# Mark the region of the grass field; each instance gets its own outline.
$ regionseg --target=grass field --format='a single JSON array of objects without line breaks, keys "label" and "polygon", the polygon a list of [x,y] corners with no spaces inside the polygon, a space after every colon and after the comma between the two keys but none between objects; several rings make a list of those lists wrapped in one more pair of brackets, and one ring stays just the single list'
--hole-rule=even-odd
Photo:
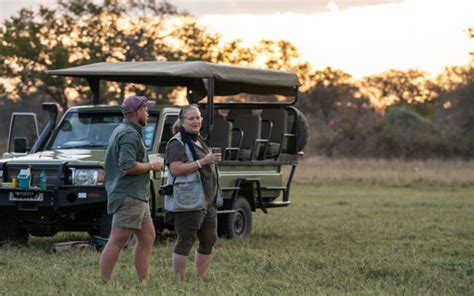
[{"label": "grass field", "polygon": [[[53,243],[60,241],[89,239],[85,234],[61,234],[51,238],[32,238],[26,247],[1,247],[0,252],[0,295],[23,294],[62,294],[93,295],[97,294],[142,295],[284,295],[343,294],[474,295],[474,183],[465,175],[446,181],[441,178],[421,179],[416,182],[391,182],[380,172],[376,174],[376,166],[385,171],[386,165],[374,165],[363,178],[352,178],[348,171],[358,172],[357,165],[345,163],[344,177],[335,178],[318,171],[314,162],[303,165],[292,188],[292,205],[288,208],[271,210],[267,216],[259,211],[254,216],[254,230],[251,236],[242,240],[218,240],[214,259],[208,278],[202,282],[192,278],[192,265],[188,266],[189,281],[182,283],[174,282],[170,257],[174,243],[171,238],[163,238],[155,244],[151,266],[151,282],[144,288],[137,284],[130,250],[124,250],[110,283],[103,285],[98,278],[98,265],[99,253],[91,249],[74,249],[61,253],[52,253]],[[457,172],[464,164],[455,164],[444,169],[446,176]],[[465,174],[472,175],[472,163],[466,162]],[[338,170],[327,168],[326,172],[334,172]],[[318,165],[325,162],[319,158]]]},{"label": "grass field", "polygon": [[474,160],[453,159],[449,160],[435,159],[405,161],[397,159],[355,159],[341,158],[337,159],[324,157],[305,157],[297,170],[296,179],[299,182],[324,184],[338,182],[363,182],[373,184],[379,184],[395,186],[406,186],[418,184],[456,186],[474,185]]}]

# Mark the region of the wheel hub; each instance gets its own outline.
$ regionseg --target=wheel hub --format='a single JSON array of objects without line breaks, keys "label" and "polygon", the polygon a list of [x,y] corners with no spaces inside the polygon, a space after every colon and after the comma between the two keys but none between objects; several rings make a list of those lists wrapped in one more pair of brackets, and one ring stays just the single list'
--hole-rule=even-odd
[{"label": "wheel hub", "polygon": [[242,211],[237,211],[235,216],[234,223],[234,228],[236,233],[240,235],[241,234],[242,234],[245,228],[245,222],[244,217]]}]

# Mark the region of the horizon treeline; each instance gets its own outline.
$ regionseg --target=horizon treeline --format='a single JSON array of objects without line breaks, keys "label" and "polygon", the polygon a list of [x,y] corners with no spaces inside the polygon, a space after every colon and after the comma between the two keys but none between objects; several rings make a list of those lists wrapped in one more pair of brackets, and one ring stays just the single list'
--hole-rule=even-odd
[{"label": "horizon treeline", "polygon": [[[37,111],[43,101],[56,101],[63,111],[73,105],[91,103],[91,94],[85,81],[64,77],[53,77],[46,75],[47,70],[71,67],[97,62],[166,60],[171,61],[185,61],[200,60],[218,63],[293,71],[297,74],[302,84],[297,107],[304,112],[310,124],[310,140],[305,149],[306,153],[333,156],[419,158],[438,157],[474,157],[474,63],[447,67],[444,72],[436,76],[414,69],[404,71],[392,69],[386,72],[357,79],[340,69],[331,68],[315,69],[301,58],[296,47],[285,40],[262,40],[251,46],[244,46],[240,40],[224,42],[220,35],[211,33],[197,24],[197,19],[190,14],[165,1],[142,0],[118,1],[106,0],[100,5],[91,0],[58,0],[55,8],[40,7],[38,11],[22,9],[1,24],[0,31],[0,117],[8,119],[12,111]],[[100,94],[108,102],[119,102],[126,95],[135,93],[166,102],[176,102],[178,95],[176,90],[110,83]],[[0,126],[3,139],[8,129],[8,120],[2,120]],[[465,38],[474,38],[474,28],[466,28],[470,34]]]}]

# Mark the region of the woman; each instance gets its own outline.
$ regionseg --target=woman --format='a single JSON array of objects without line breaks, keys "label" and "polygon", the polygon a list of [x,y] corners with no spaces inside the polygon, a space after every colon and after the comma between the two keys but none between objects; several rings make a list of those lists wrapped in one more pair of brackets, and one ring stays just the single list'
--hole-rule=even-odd
[{"label": "woman", "polygon": [[177,239],[173,254],[173,266],[176,277],[180,280],[184,280],[186,266],[189,254],[197,237],[200,242],[195,254],[195,272],[197,278],[203,278],[206,274],[210,264],[213,247],[217,239],[217,211],[215,202],[218,186],[215,165],[221,158],[221,153],[212,153],[207,144],[199,134],[202,118],[198,106],[191,105],[181,109],[178,119],[174,126],[175,136],[168,142],[165,158],[173,179],[180,176],[186,176],[198,172],[201,180],[205,201],[202,209],[181,210],[169,213],[174,222]]}]

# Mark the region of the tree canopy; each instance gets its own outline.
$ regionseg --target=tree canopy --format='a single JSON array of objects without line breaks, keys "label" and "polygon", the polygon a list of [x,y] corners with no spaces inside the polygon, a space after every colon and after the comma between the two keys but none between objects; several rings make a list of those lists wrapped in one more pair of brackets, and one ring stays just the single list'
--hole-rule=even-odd
[{"label": "tree canopy", "polygon": [[[3,23],[0,33],[0,69],[2,73],[0,91],[0,96],[16,100],[27,99],[34,96],[43,96],[45,100],[57,101],[65,110],[69,104],[87,103],[90,98],[90,94],[84,82],[68,78],[51,77],[45,74],[47,70],[64,68],[102,61],[191,60],[202,60],[217,63],[224,63],[244,65],[257,65],[257,58],[262,66],[277,69],[309,69],[309,64],[299,61],[297,50],[291,43],[283,41],[263,41],[250,48],[244,47],[239,40],[222,42],[219,35],[209,33],[206,29],[199,26],[195,18],[186,12],[180,11],[170,3],[150,0],[144,1],[106,1],[102,4],[98,4],[91,0],[58,0],[56,9],[42,7],[36,12],[24,8]],[[105,89],[102,95],[111,100],[123,98],[127,91],[143,92],[151,96],[158,95],[167,100],[166,90],[149,91],[142,86],[126,86],[111,82]]]},{"label": "tree canopy", "polygon": [[[19,108],[22,102],[33,108],[43,101],[55,101],[65,110],[70,105],[91,103],[91,93],[85,81],[66,77],[53,77],[46,75],[46,71],[98,62],[164,60],[173,61],[198,60],[229,64],[295,71],[302,84],[298,106],[308,116],[313,131],[309,146],[312,152],[330,155],[418,157],[422,155],[455,155],[474,156],[473,116],[474,112],[474,58],[469,65],[447,67],[443,73],[434,78],[429,74],[414,68],[404,71],[394,69],[357,80],[342,70],[328,66],[323,69],[312,69],[311,65],[302,59],[296,47],[288,41],[263,39],[250,46],[244,46],[241,40],[223,41],[220,35],[211,33],[197,23],[197,19],[190,14],[165,1],[150,0],[104,1],[100,3],[93,0],[58,0],[54,9],[42,6],[37,10],[22,9],[0,25],[0,104],[5,111],[6,102],[15,102],[10,105]],[[115,83],[108,83],[101,87],[101,97],[109,101],[119,101],[131,93],[146,95],[153,99],[171,101],[179,96],[170,89]],[[468,29],[468,38],[474,38],[474,27]]]}]

